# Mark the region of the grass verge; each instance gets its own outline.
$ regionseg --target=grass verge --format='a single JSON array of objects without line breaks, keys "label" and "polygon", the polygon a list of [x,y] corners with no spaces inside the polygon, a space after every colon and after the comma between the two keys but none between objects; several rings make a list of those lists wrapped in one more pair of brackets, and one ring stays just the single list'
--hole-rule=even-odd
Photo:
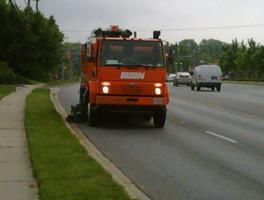
[{"label": "grass verge", "polygon": [[9,94],[15,91],[16,89],[16,85],[6,85],[0,84],[0,99]]},{"label": "grass verge", "polygon": [[96,161],[89,156],[83,146],[81,145],[76,137],[72,135],[65,125],[61,117],[56,111],[49,97],[49,90],[44,88],[33,90],[32,94],[28,96],[27,100],[25,122],[26,131],[29,145],[30,155],[32,162],[34,175],[36,178],[39,186],[40,200],[89,200],[87,199],[98,200],[110,199],[117,200],[130,199],[121,186],[114,182],[111,176],[106,172],[102,168]]}]

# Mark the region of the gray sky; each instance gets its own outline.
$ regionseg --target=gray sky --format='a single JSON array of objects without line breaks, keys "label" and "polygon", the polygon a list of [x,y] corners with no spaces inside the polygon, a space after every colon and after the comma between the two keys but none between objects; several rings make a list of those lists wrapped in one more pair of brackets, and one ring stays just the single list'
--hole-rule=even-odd
[{"label": "gray sky", "polygon": [[[248,25],[263,24],[261,27],[232,29],[196,30],[174,31],[162,31],[161,38],[171,42],[177,42],[183,39],[188,39],[193,38],[198,42],[202,39],[206,39],[213,38],[228,42],[235,38],[239,40],[246,40],[252,36],[257,42],[264,43],[264,0],[132,0],[134,1],[121,0],[40,0],[40,9],[46,16],[54,15],[61,29],[63,30],[68,41],[79,41],[84,42],[92,30],[98,27],[105,28],[112,24],[117,24],[122,28],[134,30],[148,30],[171,29],[191,28],[202,27],[212,27],[242,25]],[[138,36],[151,38],[153,32],[146,32],[138,31]],[[23,0],[17,0],[21,6],[25,4]]]}]

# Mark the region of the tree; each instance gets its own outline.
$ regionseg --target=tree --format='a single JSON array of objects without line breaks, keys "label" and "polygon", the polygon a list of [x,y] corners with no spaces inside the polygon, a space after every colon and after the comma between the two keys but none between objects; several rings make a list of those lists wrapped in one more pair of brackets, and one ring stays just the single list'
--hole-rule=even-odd
[{"label": "tree", "polygon": [[246,45],[243,40],[240,44],[237,40],[232,41],[232,44],[225,45],[223,48],[223,53],[221,57],[220,58],[220,67],[221,65],[223,70],[226,74],[230,73],[234,74],[236,78],[244,80],[263,80],[264,62],[264,47],[259,44],[257,44],[255,40],[251,38],[247,41]]},{"label": "tree", "polygon": [[62,62],[63,52],[62,47],[63,35],[60,31],[53,16],[46,19],[40,12],[35,12],[27,7],[25,10],[14,9],[8,4],[4,0],[0,0],[0,19],[1,17],[0,25],[1,29],[0,34],[0,60],[5,61],[13,70],[17,74],[34,79],[45,80],[49,78],[53,72],[57,70],[58,66]]},{"label": "tree", "polygon": [[215,63],[215,64],[219,63],[219,57],[222,55],[223,51],[223,47],[224,43],[218,40],[212,39],[210,39],[208,40],[205,39],[201,41],[199,45],[199,59],[204,61],[206,63]]},{"label": "tree", "polygon": [[64,62],[67,67],[65,71],[64,70],[65,75],[69,77],[72,75],[78,76],[77,77],[77,79],[80,75],[81,71],[80,72],[81,62],[80,55],[81,47],[81,43],[76,43],[64,42],[63,45],[64,55],[68,55],[69,52],[70,56],[70,59],[65,56],[66,58],[64,61]]},{"label": "tree", "polygon": [[[182,67],[184,71],[189,71],[189,69],[197,64],[197,58],[198,48],[198,44],[192,39],[187,39],[179,42],[179,45],[177,53],[177,63],[182,63],[182,66],[179,67]],[[179,71],[179,68],[178,69]]]}]

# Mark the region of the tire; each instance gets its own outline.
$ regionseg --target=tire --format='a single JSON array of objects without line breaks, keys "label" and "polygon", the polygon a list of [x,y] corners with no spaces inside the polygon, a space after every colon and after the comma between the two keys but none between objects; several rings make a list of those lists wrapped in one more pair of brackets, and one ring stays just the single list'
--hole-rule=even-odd
[{"label": "tire", "polygon": [[165,123],[166,119],[166,108],[164,107],[165,108],[160,108],[154,111],[153,120],[155,128],[164,128]]},{"label": "tire", "polygon": [[214,91],[215,89],[215,87],[211,87],[211,91]]},{"label": "tire", "polygon": [[199,85],[196,86],[196,91],[200,91],[200,89],[201,89]]},{"label": "tire", "polygon": [[90,104],[88,104],[87,108],[87,112],[88,124],[91,126],[95,126],[97,123],[98,119],[96,118],[98,118],[95,108],[94,110],[94,106]]},{"label": "tire", "polygon": [[152,116],[150,115],[145,115],[147,116],[143,116],[142,120],[144,121],[142,122],[150,122],[152,118]]},{"label": "tire", "polygon": [[194,85],[191,84],[191,90],[194,90]]},{"label": "tire", "polygon": [[221,91],[221,86],[217,86],[216,88],[218,93],[219,92]]}]

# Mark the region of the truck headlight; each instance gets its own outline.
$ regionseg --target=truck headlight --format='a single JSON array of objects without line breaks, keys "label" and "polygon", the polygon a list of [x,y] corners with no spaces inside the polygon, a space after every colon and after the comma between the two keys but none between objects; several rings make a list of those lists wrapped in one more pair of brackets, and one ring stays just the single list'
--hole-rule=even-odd
[{"label": "truck headlight", "polygon": [[155,88],[155,94],[157,95],[161,95],[161,88]]},{"label": "truck headlight", "polygon": [[102,91],[104,94],[108,94],[109,92],[109,86],[104,86],[102,87]]}]

